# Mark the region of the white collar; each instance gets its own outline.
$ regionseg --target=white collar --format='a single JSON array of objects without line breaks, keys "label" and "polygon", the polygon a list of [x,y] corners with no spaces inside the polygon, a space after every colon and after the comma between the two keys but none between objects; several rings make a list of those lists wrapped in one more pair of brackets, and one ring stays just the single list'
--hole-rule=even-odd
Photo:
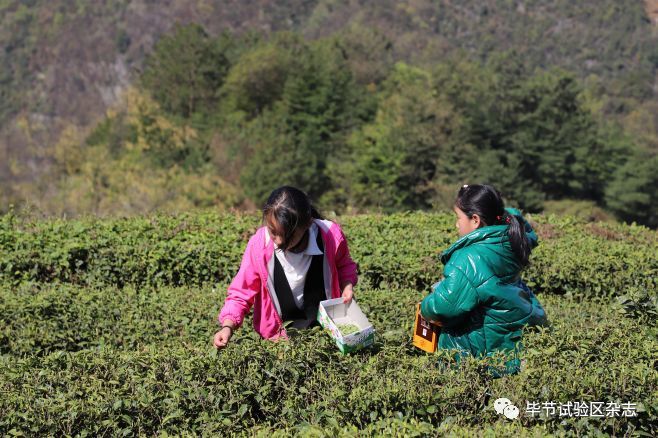
[{"label": "white collar", "polygon": [[309,241],[307,247],[303,252],[304,254],[311,255],[322,255],[323,253],[319,248],[317,244],[317,239],[318,227],[314,222],[309,229]]}]

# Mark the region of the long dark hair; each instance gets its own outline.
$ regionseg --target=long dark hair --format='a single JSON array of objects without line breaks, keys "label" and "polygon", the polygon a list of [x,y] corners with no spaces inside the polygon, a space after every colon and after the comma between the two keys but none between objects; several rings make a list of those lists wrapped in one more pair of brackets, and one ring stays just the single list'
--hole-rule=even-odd
[{"label": "long dark hair", "polygon": [[530,244],[526,237],[525,228],[517,216],[509,214],[505,209],[502,197],[498,191],[493,186],[487,185],[464,185],[459,190],[455,204],[460,209],[470,218],[475,214],[479,215],[482,226],[495,225],[502,225],[509,224],[508,233],[512,249],[521,266],[524,267],[528,265],[531,248]]},{"label": "long dark hair", "polygon": [[302,191],[294,187],[288,186],[283,186],[274,190],[268,198],[263,208],[263,222],[270,224],[275,221],[278,225],[281,233],[282,241],[280,248],[287,249],[291,239],[296,229],[310,226],[313,219],[324,219],[314,206],[308,196]]}]

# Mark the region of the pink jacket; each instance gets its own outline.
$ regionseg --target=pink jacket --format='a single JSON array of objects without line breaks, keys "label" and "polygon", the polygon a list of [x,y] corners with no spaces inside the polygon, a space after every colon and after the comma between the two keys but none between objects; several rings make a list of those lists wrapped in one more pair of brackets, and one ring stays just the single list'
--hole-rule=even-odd
[{"label": "pink jacket", "polygon": [[[250,239],[244,254],[239,271],[229,286],[226,300],[218,317],[220,324],[226,319],[232,320],[238,328],[253,305],[254,309],[253,324],[255,329],[263,338],[272,339],[287,337],[282,321],[277,298],[273,286],[273,280],[269,275],[274,262],[274,244],[265,227],[261,227]],[[346,239],[339,225],[327,220],[315,220],[321,233],[324,244],[324,267],[325,291],[328,299],[340,297],[342,293],[340,285],[349,282],[356,286],[357,280],[357,265],[351,258]]]}]

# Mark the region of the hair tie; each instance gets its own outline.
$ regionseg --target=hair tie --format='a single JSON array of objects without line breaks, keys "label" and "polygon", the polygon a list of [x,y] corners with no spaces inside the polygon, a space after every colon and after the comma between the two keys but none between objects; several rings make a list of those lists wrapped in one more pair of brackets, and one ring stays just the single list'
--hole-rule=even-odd
[{"label": "hair tie", "polygon": [[498,222],[502,222],[504,220],[508,225],[509,223],[510,225],[511,221],[510,215],[507,214],[503,216],[499,215],[495,217]]}]

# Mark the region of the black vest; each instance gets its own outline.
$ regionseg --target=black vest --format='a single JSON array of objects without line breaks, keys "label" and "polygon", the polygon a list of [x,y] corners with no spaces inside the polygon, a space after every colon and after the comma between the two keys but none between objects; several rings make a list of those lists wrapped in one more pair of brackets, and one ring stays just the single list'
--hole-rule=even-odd
[{"label": "black vest", "polygon": [[[319,306],[319,302],[326,299],[326,294],[324,284],[324,254],[312,256],[312,260],[306,275],[303,294],[304,304],[302,309],[298,308],[295,300],[281,264],[275,254],[274,257],[274,276],[273,280],[275,292],[278,299],[283,321],[293,321],[291,327],[301,329],[317,325],[317,313]],[[320,230],[318,227],[316,243],[319,249],[324,252],[324,246]]]}]

